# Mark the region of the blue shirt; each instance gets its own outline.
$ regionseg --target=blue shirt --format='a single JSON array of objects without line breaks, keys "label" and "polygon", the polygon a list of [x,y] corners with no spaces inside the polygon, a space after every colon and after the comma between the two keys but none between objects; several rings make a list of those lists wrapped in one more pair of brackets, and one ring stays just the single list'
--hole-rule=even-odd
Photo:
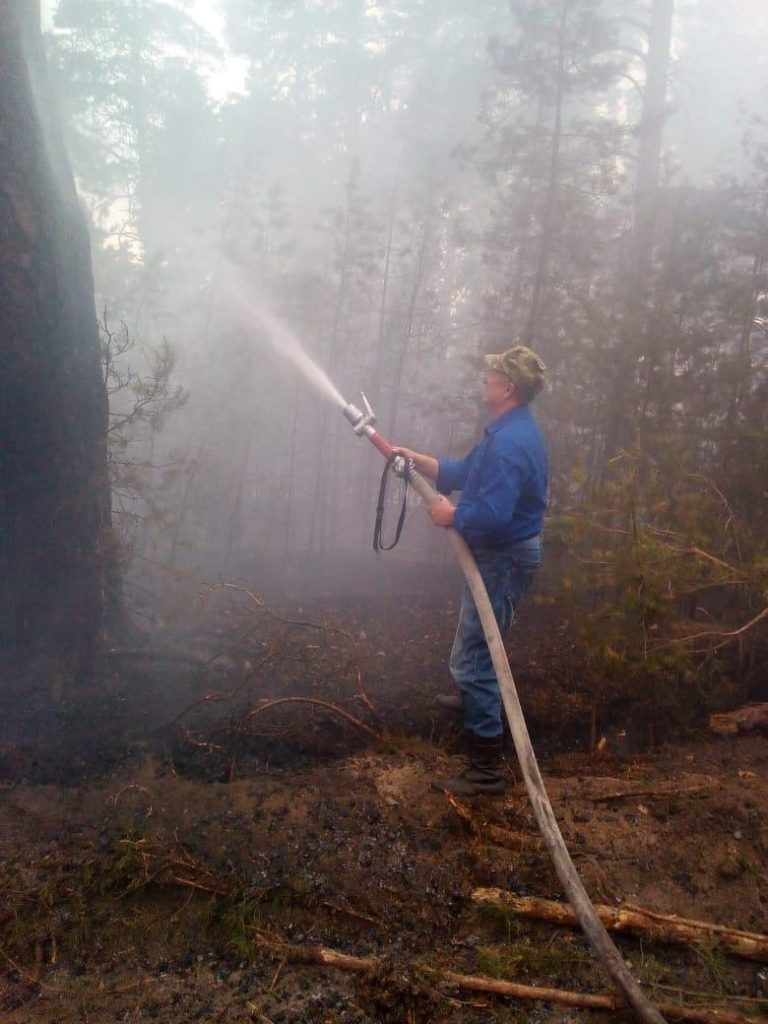
[{"label": "blue shirt", "polygon": [[539,427],[527,406],[517,406],[490,422],[480,443],[462,460],[438,460],[437,490],[446,495],[458,489],[462,492],[455,511],[454,526],[468,543],[495,547],[527,539],[541,532],[547,497],[548,469],[545,443]]}]

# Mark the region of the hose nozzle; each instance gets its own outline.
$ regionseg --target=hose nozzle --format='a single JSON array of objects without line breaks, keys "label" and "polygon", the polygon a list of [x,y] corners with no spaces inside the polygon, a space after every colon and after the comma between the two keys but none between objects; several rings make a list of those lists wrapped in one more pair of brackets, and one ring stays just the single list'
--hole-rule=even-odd
[{"label": "hose nozzle", "polygon": [[352,425],[354,433],[358,436],[369,435],[372,431],[373,426],[376,422],[376,417],[364,393],[361,393],[361,397],[365,411],[360,410],[357,406],[352,403],[348,403],[343,410],[344,415]]},{"label": "hose nozzle", "polygon": [[343,414],[351,424],[356,435],[366,437],[387,460],[393,456],[393,449],[389,442],[378,433],[374,426],[377,420],[364,392],[361,397],[364,408],[364,412],[351,402],[343,407]]}]

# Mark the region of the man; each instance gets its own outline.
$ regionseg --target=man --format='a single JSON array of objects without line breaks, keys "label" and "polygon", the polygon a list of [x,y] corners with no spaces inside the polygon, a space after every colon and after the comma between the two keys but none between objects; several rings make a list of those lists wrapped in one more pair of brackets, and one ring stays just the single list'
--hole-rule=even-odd
[{"label": "man", "polygon": [[[484,580],[502,635],[509,631],[517,605],[532,583],[542,556],[542,524],[547,498],[548,467],[544,440],[528,405],[543,387],[545,365],[529,348],[519,345],[503,353],[485,356],[484,403],[491,415],[482,440],[463,460],[439,459],[401,447],[395,451],[413,460],[418,471],[435,481],[437,490],[444,496],[461,489],[461,497],[455,506],[446,496],[429,510],[435,526],[455,528],[469,544]],[[434,788],[461,796],[502,795],[506,789],[502,765],[502,705],[498,683],[473,598],[465,582],[462,594],[458,627],[450,658],[450,671],[459,688],[465,726],[470,740],[469,768],[459,778],[433,781]]]}]

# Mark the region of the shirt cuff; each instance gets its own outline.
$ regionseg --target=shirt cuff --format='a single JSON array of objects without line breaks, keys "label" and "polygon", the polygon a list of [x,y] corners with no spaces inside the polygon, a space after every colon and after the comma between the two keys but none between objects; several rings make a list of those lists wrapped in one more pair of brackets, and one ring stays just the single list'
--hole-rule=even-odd
[{"label": "shirt cuff", "polygon": [[466,527],[466,523],[468,516],[469,506],[460,503],[455,508],[453,525],[454,527],[461,535]]},{"label": "shirt cuff", "polygon": [[463,467],[463,460],[456,460],[440,459],[438,462],[438,472],[436,480],[436,490],[443,495],[448,495],[454,491],[460,489],[462,485],[462,480],[461,476]]}]

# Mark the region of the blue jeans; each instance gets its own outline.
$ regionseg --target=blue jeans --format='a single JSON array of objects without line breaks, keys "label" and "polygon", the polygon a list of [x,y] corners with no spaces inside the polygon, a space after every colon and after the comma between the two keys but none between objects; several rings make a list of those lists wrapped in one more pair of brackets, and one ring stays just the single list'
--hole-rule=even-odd
[{"label": "blue jeans", "polygon": [[[465,581],[462,593],[458,626],[450,658],[450,671],[462,694],[465,728],[482,738],[493,738],[502,735],[502,705],[499,687],[482,627],[469,587]],[[531,586],[542,557],[542,536],[538,536],[497,549],[479,548],[472,550],[486,586],[502,636],[509,631],[519,602]]]}]

